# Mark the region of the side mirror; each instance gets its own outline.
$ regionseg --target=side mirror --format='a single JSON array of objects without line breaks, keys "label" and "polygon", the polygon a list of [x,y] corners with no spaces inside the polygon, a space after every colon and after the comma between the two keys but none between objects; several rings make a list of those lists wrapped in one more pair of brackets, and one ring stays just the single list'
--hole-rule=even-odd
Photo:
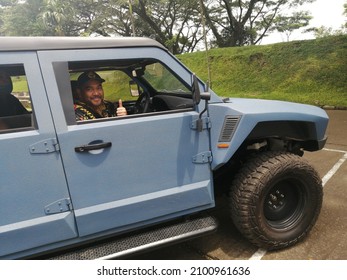
[{"label": "side mirror", "polygon": [[192,77],[192,95],[194,104],[197,105],[200,103],[201,98],[201,94],[199,86],[199,83],[197,78],[195,74],[193,74]]},{"label": "side mirror", "polygon": [[129,86],[130,92],[132,97],[138,97],[140,92],[138,85],[134,81],[130,80],[132,81],[129,81]]},{"label": "side mirror", "polygon": [[203,93],[200,92],[199,83],[199,82],[195,74],[193,74],[192,77],[192,89],[193,101],[195,105],[198,105],[200,103],[201,99],[205,100],[205,106],[203,110],[199,113],[199,116],[197,120],[196,121],[197,132],[202,132],[204,128],[202,116],[207,110],[208,108],[208,100],[210,100],[211,96],[210,92],[208,90],[208,85],[207,88]]},{"label": "side mirror", "polygon": [[206,101],[210,100],[211,96],[207,89],[206,91],[201,93],[200,90],[199,83],[198,79],[195,74],[192,74],[192,91],[193,101],[195,105],[198,105],[200,103],[201,99]]}]

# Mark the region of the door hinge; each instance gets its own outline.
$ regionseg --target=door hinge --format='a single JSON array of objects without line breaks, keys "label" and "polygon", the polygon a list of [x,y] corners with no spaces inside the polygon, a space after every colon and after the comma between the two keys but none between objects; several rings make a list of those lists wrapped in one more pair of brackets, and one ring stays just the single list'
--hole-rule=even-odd
[{"label": "door hinge", "polygon": [[191,128],[192,130],[196,130],[200,131],[204,129],[208,129],[211,128],[211,124],[210,119],[209,117],[204,117],[202,118],[200,120],[200,118],[193,120],[191,124]]},{"label": "door hinge", "polygon": [[48,138],[50,139],[46,139],[33,144],[29,146],[30,152],[32,154],[40,154],[51,153],[59,151],[60,149],[59,145],[56,138]]},{"label": "door hinge", "polygon": [[194,156],[193,157],[193,163],[202,164],[207,163],[211,163],[212,161],[212,155],[211,151],[205,151],[207,152],[203,152],[198,154]]},{"label": "door hinge", "polygon": [[71,203],[70,198],[64,198],[59,200],[58,200],[44,207],[44,211],[46,215],[49,215],[59,213],[66,212],[71,210]]}]

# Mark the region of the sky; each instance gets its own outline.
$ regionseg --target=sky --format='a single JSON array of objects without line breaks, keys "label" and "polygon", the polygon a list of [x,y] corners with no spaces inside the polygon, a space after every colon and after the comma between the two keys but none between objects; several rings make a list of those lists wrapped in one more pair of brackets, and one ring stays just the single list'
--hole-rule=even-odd
[{"label": "sky", "polygon": [[[311,15],[314,18],[310,21],[310,25],[306,28],[313,27],[319,27],[324,26],[328,28],[330,27],[335,30],[340,28],[347,21],[347,17],[343,15],[344,8],[343,7],[344,3],[347,3],[347,0],[317,0],[313,3],[304,5],[300,10],[305,10],[310,11]],[[262,44],[269,44],[279,42],[283,42],[287,40],[285,34],[273,34],[262,40]],[[299,40],[312,39],[314,38],[313,34],[307,33],[301,33],[301,30],[298,30],[290,36],[290,40]]]}]

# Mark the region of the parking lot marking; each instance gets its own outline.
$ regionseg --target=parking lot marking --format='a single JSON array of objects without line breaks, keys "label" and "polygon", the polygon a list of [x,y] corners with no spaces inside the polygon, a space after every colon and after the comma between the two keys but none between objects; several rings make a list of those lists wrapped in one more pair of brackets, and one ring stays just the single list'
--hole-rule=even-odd
[{"label": "parking lot marking", "polygon": [[323,150],[333,152],[343,153],[347,153],[347,151],[343,150],[331,149],[327,148],[323,148]]},{"label": "parking lot marking", "polygon": [[251,256],[252,257],[248,259],[251,260],[261,260],[263,256],[267,253],[267,251],[263,249],[259,249]]},{"label": "parking lot marking", "polygon": [[322,179],[322,184],[324,188],[325,185],[332,177],[338,170],[345,161],[346,161],[347,157],[347,153],[345,153],[333,167],[328,172]]},{"label": "parking lot marking", "polygon": [[[332,149],[328,149],[324,148],[323,150],[331,152],[335,152],[344,153],[344,154],[337,162],[326,174],[322,179],[322,186],[324,187],[326,184],[334,175],[342,165],[347,159],[347,151],[337,150]],[[248,259],[251,260],[260,260],[264,257],[267,252],[267,251],[263,249],[259,249]]]}]

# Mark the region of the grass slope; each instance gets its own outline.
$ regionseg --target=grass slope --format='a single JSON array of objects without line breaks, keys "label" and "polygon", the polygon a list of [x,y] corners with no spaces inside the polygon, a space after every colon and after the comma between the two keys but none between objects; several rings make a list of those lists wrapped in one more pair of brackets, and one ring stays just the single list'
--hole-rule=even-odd
[{"label": "grass slope", "polygon": [[[213,49],[208,52],[210,58],[211,70],[212,89],[221,96],[230,97],[244,97],[282,100],[319,105],[327,105],[343,107],[347,107],[347,35],[342,36],[333,36],[315,40],[297,41],[268,45]],[[197,52],[178,56],[178,58],[206,82],[207,78],[206,52]]]}]

